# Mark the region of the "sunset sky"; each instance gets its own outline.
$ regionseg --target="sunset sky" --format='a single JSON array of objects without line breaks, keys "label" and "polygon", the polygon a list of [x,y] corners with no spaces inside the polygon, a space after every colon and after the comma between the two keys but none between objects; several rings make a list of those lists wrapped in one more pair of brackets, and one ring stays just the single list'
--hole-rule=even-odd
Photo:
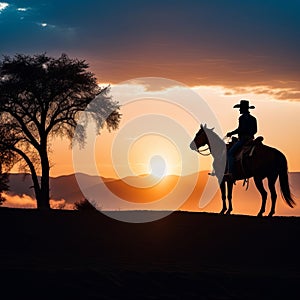
[{"label": "sunset sky", "polygon": [[[52,56],[58,56],[62,53],[85,60],[90,64],[91,71],[95,73],[101,85],[112,84],[112,98],[123,104],[126,97],[142,99],[139,106],[124,106],[121,112],[123,116],[119,131],[111,134],[104,132],[97,144],[99,154],[96,158],[101,174],[108,177],[117,176],[114,166],[114,158],[109,158],[110,145],[114,141],[119,144],[119,150],[124,144],[118,140],[118,135],[131,119],[149,113],[162,115],[187,131],[186,143],[192,138],[199,128],[198,120],[188,116],[193,112],[182,109],[189,100],[175,86],[153,86],[150,97],[161,97],[161,93],[178,94],[178,99],[173,99],[182,103],[181,111],[163,104],[144,105],[149,88],[145,82],[132,80],[141,77],[158,77],[176,81],[185,86],[204,100],[216,116],[223,135],[236,128],[239,113],[231,107],[242,99],[249,99],[257,108],[252,112],[258,119],[259,135],[263,135],[267,144],[277,148],[287,155],[290,171],[300,171],[300,144],[298,131],[300,127],[300,34],[300,1],[231,1],[172,1],[168,0],[160,1],[76,1],[49,1],[37,0],[33,1],[0,1],[0,55],[13,55],[17,53],[35,54],[45,52]],[[130,151],[127,157],[133,174],[147,173],[150,167],[160,163],[161,156],[164,163],[156,168],[158,173],[164,165],[168,174],[180,174],[182,167],[180,153],[173,138],[160,136],[155,130],[150,134],[148,128],[147,135],[130,144]],[[53,143],[51,176],[73,173],[72,153],[68,147],[68,141],[57,139]],[[191,168],[187,167],[186,172],[210,168],[211,160],[196,156],[186,145]],[[130,87],[123,82],[130,80]],[[150,160],[154,156],[158,157],[156,161]],[[201,163],[194,163],[200,159]],[[126,172],[121,171],[123,177]]]}]

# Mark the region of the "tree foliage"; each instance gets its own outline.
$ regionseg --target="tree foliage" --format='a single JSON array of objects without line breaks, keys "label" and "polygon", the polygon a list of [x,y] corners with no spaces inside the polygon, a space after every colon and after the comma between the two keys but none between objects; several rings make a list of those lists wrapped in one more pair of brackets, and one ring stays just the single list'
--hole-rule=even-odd
[{"label": "tree foliage", "polygon": [[[38,208],[50,208],[49,201],[49,175],[50,167],[48,154],[49,150],[49,138],[59,136],[73,139],[80,112],[89,109],[89,116],[96,121],[98,132],[105,126],[111,130],[117,129],[120,119],[119,104],[109,96],[109,87],[102,88],[97,84],[97,80],[94,74],[88,71],[88,65],[84,60],[72,59],[63,53],[59,58],[53,58],[43,54],[31,56],[18,54],[13,57],[5,56],[0,63],[0,150],[3,150],[4,155],[1,163],[11,166],[21,159],[26,163],[32,176]],[[83,126],[82,130],[76,130],[78,140],[84,144],[85,135]],[[40,171],[41,179],[37,179]]]}]

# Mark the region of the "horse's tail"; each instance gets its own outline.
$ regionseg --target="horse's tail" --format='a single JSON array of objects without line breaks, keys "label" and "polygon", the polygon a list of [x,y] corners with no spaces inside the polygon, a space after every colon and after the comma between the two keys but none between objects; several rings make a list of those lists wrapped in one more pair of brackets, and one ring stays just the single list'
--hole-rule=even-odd
[{"label": "horse's tail", "polygon": [[293,196],[290,190],[288,174],[288,169],[286,157],[282,154],[279,158],[279,177],[281,192],[282,196],[288,205],[293,208],[296,204],[293,198]]}]

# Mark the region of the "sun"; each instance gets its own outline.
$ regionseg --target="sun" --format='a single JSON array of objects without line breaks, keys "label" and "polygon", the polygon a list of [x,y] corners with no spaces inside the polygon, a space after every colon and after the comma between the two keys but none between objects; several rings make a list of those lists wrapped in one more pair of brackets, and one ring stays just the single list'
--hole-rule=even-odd
[{"label": "sun", "polygon": [[[176,144],[165,137],[155,134],[149,134],[138,137],[133,142],[132,140],[126,156],[127,167],[130,168],[131,176],[140,176],[149,175],[157,179],[165,177],[169,175],[181,174],[181,156]],[[115,164],[124,175],[121,178],[128,176],[125,168],[121,161]]]},{"label": "sun", "polygon": [[158,178],[162,178],[166,176],[167,172],[167,165],[164,159],[159,155],[155,155],[151,157],[150,162],[150,174]]}]

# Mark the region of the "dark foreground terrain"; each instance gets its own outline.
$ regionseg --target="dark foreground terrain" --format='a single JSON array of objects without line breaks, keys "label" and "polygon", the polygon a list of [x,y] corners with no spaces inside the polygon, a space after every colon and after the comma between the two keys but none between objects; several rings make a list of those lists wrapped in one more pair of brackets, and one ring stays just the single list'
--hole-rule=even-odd
[{"label": "dark foreground terrain", "polygon": [[300,299],[300,218],[286,217],[262,218],[243,216],[223,216],[201,213],[176,212],[161,220],[143,224],[133,224],[116,221],[101,214],[73,211],[59,211],[41,212],[34,210],[25,210],[0,208],[1,243],[0,250],[0,299],[194,299]]}]

